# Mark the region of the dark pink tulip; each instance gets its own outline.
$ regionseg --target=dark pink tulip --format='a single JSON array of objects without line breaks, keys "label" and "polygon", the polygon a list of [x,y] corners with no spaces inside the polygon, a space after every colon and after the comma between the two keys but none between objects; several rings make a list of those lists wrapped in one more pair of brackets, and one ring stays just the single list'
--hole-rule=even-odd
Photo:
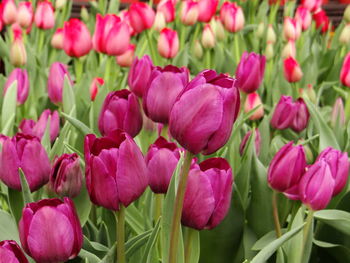
[{"label": "dark pink tulip", "polygon": [[64,39],[63,44],[63,48],[66,54],[72,57],[80,57],[85,55],[89,53],[92,48],[92,42],[90,33],[87,27],[83,22],[76,18],[72,18],[64,23],[63,32]]},{"label": "dark pink tulip", "polygon": [[131,26],[130,19],[129,11],[127,9],[123,9],[125,10],[120,11],[119,16],[123,22],[124,22],[128,25],[130,34],[130,36],[134,36],[136,33],[133,27]]},{"label": "dark pink tulip", "polygon": [[87,135],[84,142],[86,182],[91,201],[96,205],[100,205],[108,209],[115,210],[119,210],[121,204],[127,206],[132,202],[140,197],[148,185],[147,170],[143,155],[138,147],[131,137],[127,133],[117,130],[113,136],[109,137],[96,138],[96,136],[92,134]]},{"label": "dark pink tulip", "polygon": [[65,76],[67,76],[72,85],[73,84],[70,77],[68,70],[68,66],[59,62],[54,62],[51,66],[50,68],[48,80],[48,95],[51,101],[55,104],[63,103],[62,102],[63,92]]},{"label": "dark pink tulip", "polygon": [[199,1],[198,2],[198,6],[199,12],[198,21],[208,23],[215,14],[219,1],[217,0],[201,0]]},{"label": "dark pink tulip", "polygon": [[145,91],[153,69],[154,67],[151,59],[148,55],[144,55],[141,59],[135,58],[131,66],[128,76],[128,85],[131,91],[137,95],[137,96],[142,98]]},{"label": "dark pink tulip", "polygon": [[99,52],[113,56],[118,56],[122,54],[126,51],[129,46],[130,40],[130,34],[128,25],[124,22],[117,16],[113,14],[108,14],[104,16],[97,14],[96,19],[96,23],[95,32],[92,40],[94,49]]},{"label": "dark pink tulip", "polygon": [[262,82],[264,77],[266,60],[265,56],[257,54],[253,52],[249,53],[248,52],[244,52],[236,70],[237,86],[239,88],[246,93],[252,93],[258,89]]},{"label": "dark pink tulip", "polygon": [[11,73],[8,78],[5,84],[4,89],[4,94],[6,93],[8,89],[14,81],[17,81],[17,103],[21,105],[22,104],[27,100],[29,92],[29,83],[27,69],[15,68]]},{"label": "dark pink tulip", "polygon": [[195,154],[201,152],[204,154],[210,154],[216,151],[224,145],[228,140],[231,134],[233,124],[237,117],[240,107],[240,97],[238,89],[235,85],[235,79],[229,77],[223,74],[218,74],[212,70],[204,70],[193,79],[179,96],[171,109],[169,125],[171,135],[187,150]]},{"label": "dark pink tulip", "polygon": [[140,33],[145,30],[151,28],[154,22],[155,18],[155,13],[153,9],[148,4],[141,2],[135,2],[137,3],[132,3],[129,9],[129,15],[130,23],[133,28],[135,32]]},{"label": "dark pink tulip", "polygon": [[65,196],[73,198],[77,196],[80,192],[81,187],[82,183],[82,173],[80,165],[80,161],[79,156],[75,153],[71,154],[64,154],[57,158],[56,158],[50,174],[50,185],[53,190],[60,196]]},{"label": "dark pink tulip", "polygon": [[313,20],[314,20],[316,24],[316,28],[321,30],[322,33],[325,33],[329,30],[330,22],[329,18],[324,10],[320,9],[318,9],[313,15]]},{"label": "dark pink tulip", "polygon": [[294,120],[294,118],[298,109],[296,108],[294,103],[292,99],[292,97],[282,95],[280,99],[280,100],[275,108],[271,121],[271,124],[273,128],[278,129],[285,129],[289,127],[291,127],[290,126]]},{"label": "dark pink tulip", "polygon": [[37,27],[41,29],[50,29],[54,27],[55,23],[54,9],[50,1],[46,0],[42,0],[44,1],[39,1],[36,8],[34,20]]},{"label": "dark pink tulip", "polygon": [[[261,142],[261,136],[258,128],[255,128],[255,142],[254,140],[256,154],[257,156],[260,154]],[[247,132],[243,138],[240,145],[239,150],[241,156],[243,155],[246,145],[252,133],[251,129],[250,131]]]},{"label": "dark pink tulip", "polygon": [[288,82],[292,83],[300,81],[303,76],[303,72],[302,72],[301,68],[296,60],[292,57],[289,57],[284,60],[284,74],[285,78]]},{"label": "dark pink tulip", "polygon": [[299,185],[299,195],[302,202],[313,210],[320,210],[325,209],[332,197],[335,185],[335,180],[332,174],[330,167],[324,159],[319,159],[316,163],[309,167],[307,171],[301,179]]},{"label": "dark pink tulip", "polygon": [[311,12],[314,12],[318,10],[321,6],[323,1],[321,0],[302,0],[301,2],[301,6],[302,6],[306,8]]},{"label": "dark pink tulip", "polygon": [[184,200],[182,216],[182,224],[189,227],[199,230],[206,229],[211,229],[217,226],[225,217],[229,209],[231,200],[233,177],[231,168],[228,162],[222,158],[210,158],[199,164],[200,168],[191,168],[189,175]]},{"label": "dark pink tulip", "polygon": [[1,14],[0,14],[2,19],[1,19],[4,23],[6,25],[12,24],[16,22],[17,15],[17,11],[16,4],[14,0],[3,0],[1,4]]},{"label": "dark pink tulip", "polygon": [[60,123],[59,116],[58,112],[56,111],[51,112],[51,110],[47,109],[42,112],[37,122],[36,122],[32,120],[27,120],[25,119],[21,122],[19,127],[22,133],[30,135],[35,136],[41,139],[45,133],[49,117],[50,117],[50,141],[52,142],[57,138],[59,131],[59,127]]},{"label": "dark pink tulip", "polygon": [[5,240],[0,242],[0,262],[3,263],[28,263],[28,261],[24,254],[22,250],[16,242],[12,240]]},{"label": "dark pink tulip", "polygon": [[172,176],[176,167],[180,157],[179,150],[175,143],[169,142],[163,137],[160,137],[149,147],[148,152],[145,158],[147,166],[148,174],[148,178],[150,187],[154,193],[166,193]]},{"label": "dark pink tulip", "polygon": [[342,68],[341,70],[340,77],[341,83],[345,86],[350,87],[350,51],[346,56],[343,62]]},{"label": "dark pink tulip", "polygon": [[33,19],[33,12],[32,3],[28,1],[25,2],[20,2],[18,8],[17,12],[18,10],[17,22],[21,27],[26,28],[30,27],[32,23]]},{"label": "dark pink tulip", "polygon": [[271,187],[275,190],[281,192],[294,192],[294,188],[298,186],[300,180],[305,171],[306,165],[307,165],[306,160],[305,151],[302,145],[293,146],[293,142],[289,142],[289,143],[285,145],[276,153],[271,162],[268,171],[268,182]]},{"label": "dark pink tulip", "polygon": [[32,203],[28,203],[23,210],[21,219],[19,223],[19,231],[21,243],[24,250],[37,262],[45,263],[52,262],[64,262],[77,256],[81,249],[83,242],[83,235],[81,226],[75,208],[74,204],[71,199],[65,198],[62,200],[56,198],[54,199],[46,199]]},{"label": "dark pink tulip", "polygon": [[182,1],[182,3],[180,16],[181,18],[181,22],[186,25],[193,25],[197,22],[199,14],[199,11],[198,2],[191,0]]},{"label": "dark pink tulip", "polygon": [[185,67],[179,68],[169,65],[163,68],[157,67],[153,70],[148,83],[148,86],[143,98],[143,108],[146,115],[155,122],[168,123],[170,115],[170,112],[178,96],[184,89],[188,82],[189,78],[189,70]]},{"label": "dark pink tulip", "polygon": [[19,174],[19,169],[20,167],[23,171],[31,191],[33,192],[37,190],[48,182],[51,168],[50,161],[46,152],[41,144],[39,139],[36,137],[19,133],[12,138],[8,138],[4,140],[0,157],[0,179],[9,187],[17,190],[21,190],[21,186]]},{"label": "dark pink tulip", "polygon": [[299,6],[296,11],[295,16],[295,20],[300,24],[303,31],[307,30],[311,25],[312,21],[312,17],[310,11],[306,8],[302,6]]},{"label": "dark pink tulip", "polygon": [[232,2],[225,2],[222,6],[220,12],[220,18],[225,28],[230,32],[237,32],[243,29],[245,23],[244,14],[241,7],[236,4],[238,3]]},{"label": "dark pink tulip", "polygon": [[294,130],[296,132],[300,132],[306,128],[308,124],[308,122],[310,115],[306,105],[303,99],[301,98],[300,98],[294,103],[294,107],[297,109],[293,120],[291,123],[290,128]]},{"label": "dark pink tulip", "polygon": [[349,164],[348,155],[346,152],[342,153],[341,151],[334,149],[331,147],[327,147],[326,149],[321,152],[317,158],[316,162],[320,160],[324,160],[328,164],[331,171],[331,173],[335,181],[333,196],[337,195],[338,194],[342,191],[346,184],[349,174]]},{"label": "dark pink tulip", "polygon": [[173,30],[169,28],[164,28],[160,33],[160,35],[158,41],[158,51],[161,56],[165,58],[174,58],[177,54],[179,50],[179,40],[177,31]]},{"label": "dark pink tulip", "polygon": [[121,129],[127,132],[131,137],[135,137],[140,131],[142,127],[142,116],[138,102],[137,97],[132,93],[126,89],[110,92],[105,99],[99,116],[98,123],[98,127],[100,131],[103,136],[112,136],[116,129]]},{"label": "dark pink tulip", "polygon": [[157,8],[157,12],[159,12],[163,13],[167,23],[174,21],[175,17],[175,10],[174,1],[172,0],[163,0],[158,4]]}]

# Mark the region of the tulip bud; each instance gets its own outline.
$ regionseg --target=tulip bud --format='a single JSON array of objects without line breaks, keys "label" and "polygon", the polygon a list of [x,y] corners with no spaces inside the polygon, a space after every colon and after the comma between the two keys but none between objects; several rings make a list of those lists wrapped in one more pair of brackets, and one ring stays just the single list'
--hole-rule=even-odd
[{"label": "tulip bud", "polygon": [[193,48],[193,53],[196,58],[201,59],[203,55],[203,50],[202,46],[198,40],[195,40]]},{"label": "tulip bud", "polygon": [[99,86],[100,88],[103,84],[104,86],[104,79],[96,77],[97,78],[94,78],[90,86],[90,95],[91,101],[94,101],[96,96],[98,92]]},{"label": "tulip bud", "polygon": [[5,95],[7,91],[14,81],[17,81],[17,103],[21,105],[22,104],[26,101],[29,93],[29,85],[28,74],[26,70],[26,69],[15,68],[11,73],[8,78],[5,84],[4,89],[4,93]]},{"label": "tulip bud", "polygon": [[48,156],[39,139],[35,137],[18,133],[12,138],[6,138],[2,146],[2,151],[0,155],[0,179],[9,187],[16,190],[21,190],[21,185],[19,173],[19,168],[22,169],[28,183],[30,190],[33,192],[37,190],[48,182],[51,168]]},{"label": "tulip bud", "polygon": [[283,146],[275,155],[272,160],[268,169],[268,182],[271,188],[275,190],[280,192],[284,192],[288,193],[287,197],[293,199],[298,199],[298,188],[299,182],[303,175],[305,171],[306,165],[306,160],[305,151],[302,145],[293,146],[293,142],[289,142],[289,143]]},{"label": "tulip bud", "polygon": [[64,198],[63,201],[57,198],[53,199],[44,199],[34,203],[28,203],[23,210],[21,219],[19,223],[19,233],[22,246],[26,253],[32,257],[37,262],[64,262],[77,256],[81,249],[83,242],[83,235],[82,230],[73,201],[68,198]]},{"label": "tulip bud", "polygon": [[325,160],[321,159],[311,166],[308,169],[304,175],[300,180],[299,189],[300,200],[306,205],[313,210],[320,210],[326,208],[332,197],[333,191],[335,184],[335,180],[332,176],[331,170],[329,166]]},{"label": "tulip bud", "polygon": [[247,113],[256,108],[257,108],[253,114],[248,118],[251,120],[256,120],[261,119],[264,115],[264,108],[262,102],[258,93],[254,92],[249,94],[248,93],[244,106],[244,112]]},{"label": "tulip bud", "polygon": [[128,10],[124,9],[125,10],[120,11],[119,16],[123,22],[124,22],[128,25],[130,34],[130,36],[132,36],[136,34],[136,32],[132,26],[131,25],[130,19],[130,15]]},{"label": "tulip bud", "polygon": [[266,60],[268,61],[272,59],[273,59],[274,55],[274,50],[273,43],[267,43],[265,53]]},{"label": "tulip bud", "polygon": [[[258,128],[255,128],[255,138],[254,142],[256,154],[258,157],[260,153],[261,143],[261,136]],[[240,154],[242,157],[247,143],[252,133],[251,129],[250,131],[248,131],[242,140],[239,149]]]},{"label": "tulip bud", "polygon": [[225,217],[229,210],[231,201],[233,179],[232,170],[228,162],[222,158],[210,158],[199,164],[200,168],[194,168],[190,170],[185,194],[181,221],[183,225],[199,230],[206,229],[211,229],[217,226]]},{"label": "tulip bud", "polygon": [[208,23],[212,18],[215,15],[216,11],[219,1],[217,0],[199,0],[198,3],[198,8],[199,12],[198,21]]},{"label": "tulip bud", "polygon": [[148,82],[151,75],[151,73],[154,67],[150,57],[148,55],[144,55],[141,59],[136,58],[134,59],[128,74],[128,85],[130,89],[133,93],[139,97],[143,97],[143,95],[147,87]]},{"label": "tulip bud", "polygon": [[285,59],[289,57],[295,58],[296,56],[296,52],[295,41],[291,40],[290,39],[284,47],[282,51],[282,58]]},{"label": "tulip bud", "polygon": [[323,1],[321,0],[302,0],[301,2],[301,6],[306,8],[311,12],[313,13],[321,7]]},{"label": "tulip bud", "polygon": [[289,57],[284,60],[284,74],[285,78],[288,82],[292,83],[300,81],[303,76],[302,70],[301,69],[298,63],[294,58],[290,57]]},{"label": "tulip bud", "polygon": [[267,30],[267,43],[275,44],[276,42],[276,34],[275,32],[272,24],[269,24]]},{"label": "tulip bud", "polygon": [[347,23],[341,32],[340,36],[339,37],[339,42],[345,45],[346,45],[350,43],[350,23],[348,23],[348,25]]},{"label": "tulip bud", "polygon": [[75,153],[71,154],[64,154],[59,157],[55,159],[54,164],[51,170],[50,177],[50,185],[57,195],[63,197],[65,196],[73,198],[77,196],[80,192],[82,181],[82,173],[79,161],[80,161],[79,156]]},{"label": "tulip bud", "polygon": [[119,66],[124,67],[129,67],[131,66],[134,59],[134,55],[136,47],[134,44],[130,44],[127,50],[122,54],[116,57],[116,61]]},{"label": "tulip bud", "polygon": [[[73,18],[68,21],[64,22],[63,35],[64,33],[64,40],[63,47],[66,54],[72,57],[80,57],[85,55],[89,53],[92,47],[91,35],[87,27],[83,22],[78,19]],[[111,53],[115,54],[114,53],[114,48],[111,48]],[[107,48],[108,51],[108,45]]]},{"label": "tulip bud", "polygon": [[285,39],[287,40],[291,40],[295,41],[296,40],[300,37],[301,31],[301,26],[297,20],[289,17],[285,17],[284,19],[283,30],[283,34]]},{"label": "tulip bud", "polygon": [[346,56],[343,62],[343,63],[340,75],[340,79],[341,83],[345,86],[350,87],[350,51]]},{"label": "tulip bud", "polygon": [[287,128],[290,127],[293,121],[297,111],[298,110],[293,102],[291,97],[289,96],[281,96],[281,97],[277,105],[274,110],[274,112],[271,119],[271,124],[273,128],[282,130]]},{"label": "tulip bud", "polygon": [[342,127],[344,127],[345,123],[345,112],[343,102],[341,98],[339,98],[341,97],[337,98],[335,104],[334,104],[331,116],[331,124],[333,128]]},{"label": "tulip bud", "polygon": [[57,28],[57,29],[53,36],[52,35],[51,44],[52,46],[57,49],[61,49],[62,51],[63,47],[63,42],[64,44],[63,37],[63,28]]},{"label": "tulip bud", "polygon": [[[317,96],[315,91],[312,85],[310,84],[308,84],[305,92],[308,97],[310,100],[311,101],[315,103],[316,103]],[[303,89],[302,92],[300,94],[302,95],[304,91]]]},{"label": "tulip bud", "polygon": [[316,24],[316,28],[319,29],[321,29],[322,34],[323,33],[327,32],[329,28],[329,24],[330,22],[328,17],[324,10],[320,9],[313,14],[313,18]]},{"label": "tulip bud", "polygon": [[21,27],[26,28],[30,27],[32,23],[33,17],[33,12],[32,3],[30,2],[20,2],[19,5],[18,9],[17,22]]},{"label": "tulip bud", "polygon": [[307,30],[310,26],[312,22],[312,19],[310,11],[306,8],[301,6],[299,6],[296,11],[295,16],[295,20],[300,24],[303,31]]},{"label": "tulip bud", "polygon": [[228,140],[231,134],[233,124],[237,117],[240,107],[240,97],[238,89],[235,85],[235,80],[223,74],[218,75],[214,70],[205,70],[201,72],[188,84],[186,88],[178,98],[171,110],[170,116],[169,127],[171,134],[179,143],[179,144],[192,153],[196,154],[200,152],[207,155],[213,153],[224,145]]},{"label": "tulip bud", "polygon": [[219,41],[224,39],[225,37],[225,32],[224,27],[219,17],[213,17],[215,18],[211,20],[210,24],[215,36],[215,38],[219,40]]},{"label": "tulip bud", "polygon": [[80,15],[84,22],[87,23],[89,19],[90,16],[88,11],[86,7],[84,6],[82,6],[80,13]]},{"label": "tulip bud", "polygon": [[54,11],[52,4],[47,0],[42,0],[37,3],[37,5],[34,20],[37,27],[41,29],[49,29],[53,28],[55,24],[55,20]]},{"label": "tulip bud", "polygon": [[175,143],[169,142],[163,137],[160,137],[149,147],[148,152],[145,158],[147,166],[148,173],[149,183],[151,190],[155,193],[161,193],[165,194],[167,192],[170,181],[179,160],[180,156],[179,150]]},{"label": "tulip bud", "polygon": [[346,22],[350,22],[350,5],[348,5],[345,10],[343,16],[343,17]]},{"label": "tulip bud", "polygon": [[110,92],[105,99],[99,117],[98,122],[98,126],[99,130],[103,136],[111,136],[114,134],[115,130],[120,129],[126,131],[131,137],[135,137],[140,131],[142,127],[142,117],[139,104],[137,98],[134,94],[124,88],[123,90],[116,91],[114,92]]},{"label": "tulip bud", "polygon": [[243,29],[245,21],[243,12],[241,7],[239,6],[234,2],[225,2],[222,6],[220,12],[220,17],[222,22],[226,29],[230,32],[237,32]]},{"label": "tulip bud", "polygon": [[334,177],[335,183],[334,187],[333,196],[334,196],[338,194],[342,191],[346,184],[349,174],[349,164],[348,155],[346,152],[342,153],[341,151],[334,149],[332,147],[328,147],[324,150],[323,150],[317,158],[316,162],[320,160],[324,160],[329,166],[333,179]]},{"label": "tulip bud", "polygon": [[300,132],[306,128],[308,124],[308,122],[310,115],[306,105],[303,99],[302,98],[298,98],[294,105],[294,106],[296,109],[296,113],[293,120],[290,125],[290,128],[296,132]]},{"label": "tulip bud", "polygon": [[65,6],[67,2],[67,0],[56,0],[55,3],[55,8],[58,10],[63,9]]},{"label": "tulip bud", "polygon": [[129,9],[130,23],[134,30],[138,33],[140,33],[145,30],[151,28],[154,22],[155,17],[155,13],[153,9],[147,4],[142,2],[135,2],[137,3],[132,3]]},{"label": "tulip bud", "polygon": [[64,86],[65,76],[67,76],[72,86],[73,85],[73,81],[72,83],[68,70],[68,66],[59,62],[54,62],[51,66],[50,68],[48,80],[48,95],[52,103],[57,104],[62,103],[63,90]]},{"label": "tulip bud", "polygon": [[193,25],[197,22],[199,14],[199,11],[198,2],[190,0],[186,0],[182,2],[180,17],[181,17],[181,22],[185,25]]},{"label": "tulip bud", "polygon": [[160,12],[157,12],[155,16],[155,20],[153,26],[153,27],[156,31],[161,32],[166,26],[166,22],[164,14]]},{"label": "tulip bud", "polygon": [[215,46],[216,42],[215,36],[213,31],[210,25],[211,24],[206,24],[203,29],[201,41],[204,48],[213,48]]},{"label": "tulip bud", "polygon": [[146,165],[142,154],[139,148],[133,140],[127,133],[117,130],[112,137],[107,137],[97,138],[92,134],[86,135],[84,145],[86,169],[86,183],[90,198],[93,203],[112,210],[119,210],[121,205],[127,206],[142,195],[148,184],[147,171]]},{"label": "tulip bud", "polygon": [[244,52],[238,65],[236,70],[237,86],[239,88],[246,93],[251,93],[256,91],[259,87],[263,80],[265,71],[266,58],[253,52],[249,53],[248,52]]},{"label": "tulip bud", "polygon": [[22,250],[16,242],[12,240],[4,240],[0,242],[0,250],[1,262],[14,263],[28,263],[28,261],[25,255]]},{"label": "tulip bud", "polygon": [[10,55],[10,61],[12,65],[16,67],[20,67],[26,64],[27,60],[27,56],[25,47],[23,41],[22,37],[22,33],[23,32],[15,30],[17,31],[14,31],[14,40],[11,46]]},{"label": "tulip bud", "polygon": [[264,22],[260,22],[257,28],[256,32],[256,36],[259,38],[263,38],[265,31],[265,24]]},{"label": "tulip bud", "polygon": [[16,22],[17,16],[17,9],[14,0],[3,0],[1,4],[2,12],[2,19],[1,19],[4,23],[6,25],[12,24]]},{"label": "tulip bud", "polygon": [[146,115],[155,122],[167,124],[169,120],[170,112],[177,98],[183,91],[187,84],[189,80],[189,70],[185,67],[179,68],[169,65],[163,68],[157,67],[153,70],[148,83],[147,88],[144,94],[143,99],[143,108]]},{"label": "tulip bud", "polygon": [[130,36],[129,29],[128,25],[124,22],[117,16],[112,14],[107,14],[104,18],[101,14],[97,14],[96,19],[96,25],[95,30],[92,41],[93,41],[93,46],[96,51],[113,56],[117,56],[121,55],[126,52],[130,44]]},{"label": "tulip bud", "polygon": [[165,17],[166,23],[170,23],[170,22],[174,21],[175,17],[175,8],[174,4],[172,0],[163,0],[158,4],[157,8],[157,12],[163,13],[164,17]]},{"label": "tulip bud", "polygon": [[158,51],[162,57],[167,58],[173,58],[177,55],[179,48],[179,40],[178,36],[177,31],[168,28],[164,28],[161,32],[158,41]]}]

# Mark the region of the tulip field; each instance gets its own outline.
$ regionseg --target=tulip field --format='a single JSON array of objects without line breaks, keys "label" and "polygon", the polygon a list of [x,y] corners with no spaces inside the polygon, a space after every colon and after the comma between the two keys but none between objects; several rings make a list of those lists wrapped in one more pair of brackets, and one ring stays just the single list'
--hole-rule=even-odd
[{"label": "tulip field", "polygon": [[0,263],[265,263],[350,263],[350,184],[349,179],[350,123],[350,6],[345,9],[342,20],[336,23],[327,15],[322,0],[238,0],[234,2],[214,0],[166,0],[145,2],[112,0],[84,1],[78,18],[71,12],[75,1],[59,0],[1,0],[0,8]]}]

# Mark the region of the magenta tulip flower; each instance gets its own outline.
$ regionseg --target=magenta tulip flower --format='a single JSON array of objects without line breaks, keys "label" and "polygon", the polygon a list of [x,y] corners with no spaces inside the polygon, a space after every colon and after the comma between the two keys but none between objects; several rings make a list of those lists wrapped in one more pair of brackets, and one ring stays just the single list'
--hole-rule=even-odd
[{"label": "magenta tulip flower", "polygon": [[29,85],[28,74],[26,70],[27,69],[15,68],[10,74],[5,84],[4,89],[4,95],[15,80],[16,82],[17,80],[17,103],[21,105],[22,104],[27,100],[29,92]]},{"label": "magenta tulip flower", "polygon": [[231,200],[233,177],[231,168],[228,162],[222,158],[210,158],[199,164],[199,168],[194,168],[190,170],[184,200],[182,215],[182,224],[189,227],[199,230],[206,229],[211,229],[217,226],[225,217],[229,209]]},{"label": "magenta tulip flower", "polygon": [[237,83],[237,87],[246,93],[250,93],[254,92],[258,89],[262,82],[264,77],[266,60],[265,56],[257,54],[253,52],[249,53],[248,52],[244,52],[241,58],[240,62],[237,67],[236,73]]},{"label": "magenta tulip flower", "polygon": [[24,254],[22,250],[16,242],[12,240],[5,240],[0,242],[0,262],[3,263],[28,263],[28,261]]},{"label": "magenta tulip flower", "polygon": [[300,199],[304,204],[308,206],[313,210],[320,210],[325,209],[332,197],[334,190],[335,184],[335,180],[333,176],[330,168],[326,161],[322,158],[314,164],[310,166],[305,174],[301,179],[299,185],[299,191]]},{"label": "magenta tulip flower", "polygon": [[72,85],[73,83],[70,77],[68,70],[68,66],[59,62],[54,62],[51,66],[50,68],[48,80],[48,95],[51,101],[55,104],[63,103],[62,102],[63,92],[65,76],[67,76]]},{"label": "magenta tulip flower", "polygon": [[24,250],[37,262],[64,262],[77,256],[83,244],[83,238],[82,229],[73,203],[71,199],[65,198],[62,200],[56,198],[54,199],[46,199],[33,203],[28,203],[23,210],[21,219],[19,223],[19,231],[21,243]]},{"label": "magenta tulip flower", "polygon": [[148,55],[144,55],[141,59],[135,58],[130,69],[128,77],[128,85],[131,91],[136,95],[141,98],[142,98],[145,91],[152,72],[154,67],[151,59]]},{"label": "magenta tulip flower", "polygon": [[29,135],[18,133],[12,138],[7,138],[3,141],[2,150],[0,157],[0,179],[9,187],[17,190],[21,190],[21,186],[19,174],[19,167],[23,170],[26,179],[32,192],[37,190],[48,182],[51,169],[50,161],[46,152],[40,142],[39,138]]},{"label": "magenta tulip flower", "polygon": [[299,98],[294,104],[296,108],[296,113],[293,120],[290,125],[290,128],[296,132],[300,132],[306,128],[308,124],[308,122],[310,115],[306,105],[303,99],[301,98]]},{"label": "magenta tulip flower", "polygon": [[171,111],[170,116],[169,128],[172,136],[187,150],[195,154],[202,152],[204,154],[211,154],[223,146],[228,140],[231,134],[233,124],[237,117],[240,106],[240,95],[234,79],[222,74],[218,75],[214,70],[205,70],[198,74],[187,86],[177,99]]},{"label": "magenta tulip flower", "polygon": [[183,91],[189,80],[189,70],[185,67],[179,68],[169,65],[163,68],[157,67],[152,71],[148,84],[147,88],[144,94],[143,101],[143,108],[146,115],[151,119],[156,122],[167,124],[169,120],[171,110],[179,94]]},{"label": "magenta tulip flower", "polygon": [[[258,128],[255,128],[255,142],[254,140],[256,154],[257,156],[260,154],[261,142],[261,136]],[[244,150],[249,139],[252,133],[252,131],[251,130],[246,133],[241,142],[239,149],[240,155],[242,156],[244,152]]]},{"label": "magenta tulip flower", "polygon": [[179,160],[180,156],[179,149],[175,143],[169,142],[163,137],[160,137],[149,147],[148,152],[145,158],[147,166],[149,183],[151,190],[155,193],[161,193],[165,194],[167,192],[170,181]]},{"label": "magenta tulip flower", "polygon": [[142,127],[142,116],[138,102],[137,98],[134,94],[124,88],[123,90],[115,91],[108,94],[104,102],[99,116],[98,123],[98,127],[100,131],[103,136],[110,136],[116,129],[121,129],[127,132],[130,136],[135,137],[140,131]]},{"label": "magenta tulip flower", "polygon": [[60,196],[65,196],[73,198],[77,196],[80,192],[81,187],[82,183],[82,173],[80,165],[80,161],[79,156],[75,153],[71,154],[64,154],[57,158],[56,158],[50,174],[50,184],[52,189]]},{"label": "magenta tulip flower", "polygon": [[155,18],[155,13],[153,9],[147,3],[139,2],[135,2],[137,3],[132,3],[129,8],[129,15],[130,23],[135,32],[140,33],[145,30],[151,28],[154,22]]},{"label": "magenta tulip flower", "polygon": [[291,126],[291,125],[294,120],[295,115],[298,109],[296,108],[294,103],[292,97],[282,95],[276,107],[275,108],[271,121],[271,125],[276,129],[285,129]]},{"label": "magenta tulip flower", "polygon": [[92,202],[97,205],[113,210],[119,210],[120,205],[128,206],[132,202],[141,196],[148,184],[147,175],[147,168],[142,153],[134,141],[127,133],[117,130],[113,136],[109,137],[96,138],[93,134],[86,135],[84,145],[86,167],[85,168],[87,188]]}]

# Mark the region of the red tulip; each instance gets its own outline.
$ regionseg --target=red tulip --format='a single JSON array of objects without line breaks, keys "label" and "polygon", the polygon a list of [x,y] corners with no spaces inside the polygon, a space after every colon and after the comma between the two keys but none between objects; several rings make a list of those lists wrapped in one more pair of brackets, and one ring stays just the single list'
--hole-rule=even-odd
[{"label": "red tulip", "polygon": [[174,21],[175,17],[175,8],[173,0],[163,0],[158,4],[157,8],[157,12],[159,12],[163,13],[167,23]]},{"label": "red tulip", "polygon": [[241,7],[239,6],[234,2],[225,2],[222,6],[222,7],[220,11],[220,16],[221,20],[225,27],[229,32],[237,32],[243,29],[245,21],[243,12]]},{"label": "red tulip", "polygon": [[92,47],[91,35],[88,29],[84,23],[78,19],[73,18],[68,21],[64,23],[64,40],[63,47],[66,54],[72,57],[80,57],[85,55],[89,53]]},{"label": "red tulip", "polygon": [[151,28],[154,22],[155,14],[154,10],[147,4],[142,2],[132,3],[129,9],[130,23],[131,25],[137,33],[140,33],[145,30]]},{"label": "red tulip", "polygon": [[161,32],[158,41],[158,50],[161,56],[167,58],[173,58],[177,55],[179,48],[179,40],[178,36],[177,31],[173,30],[169,28],[164,28]]},{"label": "red tulip", "polygon": [[199,12],[198,21],[203,22],[209,22],[214,15],[215,15],[216,11],[219,1],[217,0],[199,0],[198,3]]},{"label": "red tulip", "polygon": [[41,29],[50,29],[54,27],[55,23],[54,9],[50,1],[46,0],[43,0],[37,3],[37,5],[34,20],[37,27]]},{"label": "red tulip", "polygon": [[300,81],[303,76],[302,70],[301,69],[298,63],[294,58],[290,57],[289,57],[284,60],[284,74],[285,78],[288,82],[292,83]]},{"label": "red tulip", "polygon": [[329,24],[330,22],[328,17],[325,11],[321,9],[320,9],[313,14],[313,18],[316,24],[316,28],[321,29],[322,34],[323,33],[327,32],[329,28]]},{"label": "red tulip", "polygon": [[350,87],[350,51],[346,56],[343,62],[343,63],[340,75],[340,79],[341,83],[345,86]]},{"label": "red tulip", "polygon": [[104,79],[96,77],[97,78],[94,78],[90,86],[90,95],[91,101],[94,101],[96,96],[98,92],[99,86],[100,88],[103,84],[104,86]]}]

